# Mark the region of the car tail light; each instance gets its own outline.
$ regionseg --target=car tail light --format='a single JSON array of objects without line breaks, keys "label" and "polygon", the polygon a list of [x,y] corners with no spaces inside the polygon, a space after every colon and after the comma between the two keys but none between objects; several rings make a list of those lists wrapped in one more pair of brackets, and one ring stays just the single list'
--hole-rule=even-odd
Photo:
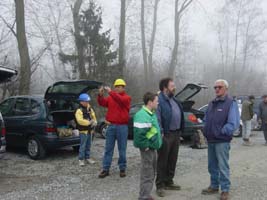
[{"label": "car tail light", "polygon": [[188,114],[188,119],[189,121],[194,123],[198,123],[198,119],[197,118],[194,114],[190,114],[189,116]]},{"label": "car tail light", "polygon": [[56,132],[56,128],[51,125],[47,125],[45,129],[45,132],[48,133],[52,133]]},{"label": "car tail light", "polygon": [[6,135],[6,128],[3,127],[1,131],[1,135],[4,136]]}]

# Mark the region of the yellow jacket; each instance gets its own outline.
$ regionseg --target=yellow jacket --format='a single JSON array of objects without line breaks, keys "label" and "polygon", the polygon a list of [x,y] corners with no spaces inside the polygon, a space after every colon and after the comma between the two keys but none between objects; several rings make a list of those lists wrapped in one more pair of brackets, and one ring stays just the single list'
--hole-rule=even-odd
[{"label": "yellow jacket", "polygon": [[[80,109],[82,108],[80,108],[76,110],[75,115],[76,121],[79,125],[84,126],[88,126],[90,125],[90,121],[86,119],[84,119],[82,110]],[[87,108],[88,112],[90,108],[91,110],[90,115],[91,119],[95,121],[96,124],[97,122],[96,116],[94,110],[90,107],[92,106],[88,106]],[[87,134],[88,132],[88,130],[84,130],[86,131],[78,131],[81,133]]]}]

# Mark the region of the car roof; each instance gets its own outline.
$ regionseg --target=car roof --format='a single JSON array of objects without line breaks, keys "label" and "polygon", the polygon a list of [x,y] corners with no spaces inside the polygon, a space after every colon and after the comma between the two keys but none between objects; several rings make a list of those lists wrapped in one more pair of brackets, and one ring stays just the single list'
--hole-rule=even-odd
[{"label": "car roof", "polygon": [[37,101],[43,101],[44,99],[45,98],[41,95],[19,95],[15,96],[12,96],[7,99],[14,98],[26,98],[33,99]]}]

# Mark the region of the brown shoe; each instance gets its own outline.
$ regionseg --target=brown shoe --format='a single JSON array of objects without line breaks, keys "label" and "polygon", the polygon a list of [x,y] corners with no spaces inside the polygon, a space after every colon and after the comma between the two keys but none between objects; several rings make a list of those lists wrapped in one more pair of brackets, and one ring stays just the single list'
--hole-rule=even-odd
[{"label": "brown shoe", "polygon": [[220,191],[219,190],[218,188],[213,188],[209,187],[207,188],[202,190],[202,194],[205,195],[209,195],[216,194]]},{"label": "brown shoe", "polygon": [[229,192],[222,192],[221,195],[220,200],[229,200]]},{"label": "brown shoe", "polygon": [[121,178],[126,177],[126,173],[125,170],[120,170],[120,176]]}]

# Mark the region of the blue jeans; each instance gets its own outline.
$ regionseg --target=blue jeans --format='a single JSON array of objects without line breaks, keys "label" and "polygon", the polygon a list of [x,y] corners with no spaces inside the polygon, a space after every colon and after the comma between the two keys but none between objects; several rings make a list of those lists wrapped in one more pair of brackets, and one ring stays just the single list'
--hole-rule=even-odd
[{"label": "blue jeans", "polygon": [[91,134],[87,133],[89,134],[80,133],[80,141],[79,156],[79,160],[89,159],[90,158],[90,154],[91,140]]},{"label": "blue jeans", "polygon": [[224,192],[229,192],[230,186],[231,185],[230,178],[229,159],[230,143],[209,143],[208,146],[208,169],[211,177],[211,182],[210,187],[218,189],[220,185],[221,187],[221,191]]},{"label": "blue jeans", "polygon": [[119,153],[119,158],[118,163],[120,170],[125,170],[126,168],[126,150],[127,146],[128,130],[128,125],[110,125],[107,129],[106,135],[106,139],[105,150],[103,161],[103,170],[104,170],[108,171],[111,165],[115,144],[116,138],[117,140],[118,149]]}]

